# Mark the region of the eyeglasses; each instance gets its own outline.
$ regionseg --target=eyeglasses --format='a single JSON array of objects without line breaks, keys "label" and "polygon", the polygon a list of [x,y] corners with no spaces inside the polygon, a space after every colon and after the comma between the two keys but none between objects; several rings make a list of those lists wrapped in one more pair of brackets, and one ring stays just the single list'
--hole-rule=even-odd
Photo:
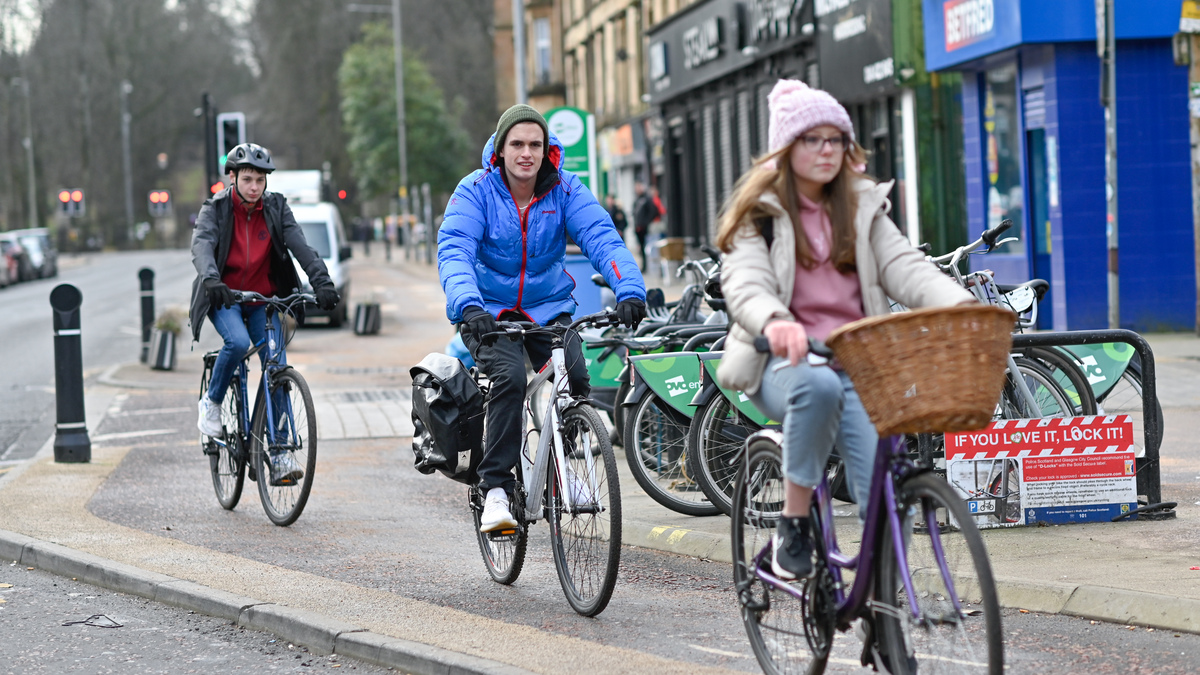
[{"label": "eyeglasses", "polygon": [[807,150],[819,153],[827,142],[835,152],[840,152],[845,150],[849,143],[849,138],[845,135],[826,137],[817,134],[805,134],[800,137]]}]

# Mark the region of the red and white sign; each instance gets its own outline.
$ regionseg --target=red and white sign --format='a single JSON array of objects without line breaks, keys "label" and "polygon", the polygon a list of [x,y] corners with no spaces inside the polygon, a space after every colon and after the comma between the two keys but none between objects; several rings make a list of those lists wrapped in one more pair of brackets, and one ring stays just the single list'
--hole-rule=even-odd
[{"label": "red and white sign", "polygon": [[944,11],[945,49],[947,53],[982,40],[992,36],[995,25],[994,0],[946,0],[943,4]]},{"label": "red and white sign", "polygon": [[1132,420],[1128,415],[1065,418],[999,420],[980,431],[945,434],[947,480],[962,495],[979,527],[997,527],[1045,522],[1058,523],[1104,521],[1137,507],[1136,462]]}]

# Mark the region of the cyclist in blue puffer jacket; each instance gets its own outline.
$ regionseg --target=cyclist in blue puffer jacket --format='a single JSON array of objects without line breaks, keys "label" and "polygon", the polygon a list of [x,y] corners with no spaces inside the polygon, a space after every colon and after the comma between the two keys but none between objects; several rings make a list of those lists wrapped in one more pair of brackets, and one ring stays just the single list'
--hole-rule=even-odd
[{"label": "cyclist in blue puffer jacket", "polygon": [[[563,266],[568,235],[575,242],[615,292],[620,322],[634,328],[645,315],[645,287],[638,267],[617,232],[607,212],[573,173],[561,169],[564,150],[540,113],[528,105],[517,104],[504,113],[483,152],[483,167],[461,180],[447,206],[438,237],[438,273],[447,298],[447,317],[461,327],[462,337],[476,363],[492,382],[487,413],[487,440],[478,474],[486,495],[481,532],[517,526],[508,507],[521,441],[521,403],[525,394],[525,354],[538,369],[549,359],[550,338],[528,336],[523,343],[503,339],[484,345],[479,336],[497,330],[496,319],[532,321],[544,325],[552,322],[567,323],[577,304],[571,295],[576,283]],[[573,394],[586,396],[590,390],[578,335],[569,335],[565,345],[569,379]]]}]

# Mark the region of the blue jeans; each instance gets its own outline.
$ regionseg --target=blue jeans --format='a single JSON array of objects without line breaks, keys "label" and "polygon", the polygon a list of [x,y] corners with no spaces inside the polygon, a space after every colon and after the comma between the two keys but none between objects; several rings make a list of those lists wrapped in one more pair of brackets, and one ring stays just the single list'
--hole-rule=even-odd
[{"label": "blue jeans", "polygon": [[[221,404],[235,370],[252,346],[266,338],[265,324],[267,307],[263,305],[235,305],[227,308],[216,308],[210,311],[209,317],[217,331],[225,341],[215,361],[209,387],[208,396],[214,403]],[[278,351],[279,345],[268,344],[259,352],[260,362],[265,363],[268,356]],[[278,314],[274,314],[272,318],[276,339],[281,340],[283,335]],[[286,356],[280,353],[280,363],[286,363]]]},{"label": "blue jeans", "polygon": [[783,465],[788,480],[802,487],[815,488],[823,478],[829,458],[835,446],[844,462],[849,486],[859,506],[860,520],[866,512],[878,440],[878,436],[846,372],[823,366],[811,366],[804,362],[796,366],[774,370],[774,366],[787,360],[772,356],[767,363],[760,388],[750,399],[761,412],[773,419],[783,421]]}]

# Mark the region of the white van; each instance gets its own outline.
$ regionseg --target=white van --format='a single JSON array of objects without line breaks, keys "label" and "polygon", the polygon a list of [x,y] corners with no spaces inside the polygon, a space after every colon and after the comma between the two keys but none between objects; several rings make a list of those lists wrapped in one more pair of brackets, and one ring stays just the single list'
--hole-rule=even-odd
[{"label": "white van", "polygon": [[[345,261],[351,257],[351,249],[347,241],[339,212],[333,204],[324,202],[289,204],[296,220],[303,230],[307,242],[323,260],[340,297],[339,303],[331,313],[314,306],[306,307],[306,317],[329,316],[331,326],[338,327],[347,321],[350,289],[349,268]],[[307,276],[297,262],[296,269],[304,291],[311,291]]]}]

